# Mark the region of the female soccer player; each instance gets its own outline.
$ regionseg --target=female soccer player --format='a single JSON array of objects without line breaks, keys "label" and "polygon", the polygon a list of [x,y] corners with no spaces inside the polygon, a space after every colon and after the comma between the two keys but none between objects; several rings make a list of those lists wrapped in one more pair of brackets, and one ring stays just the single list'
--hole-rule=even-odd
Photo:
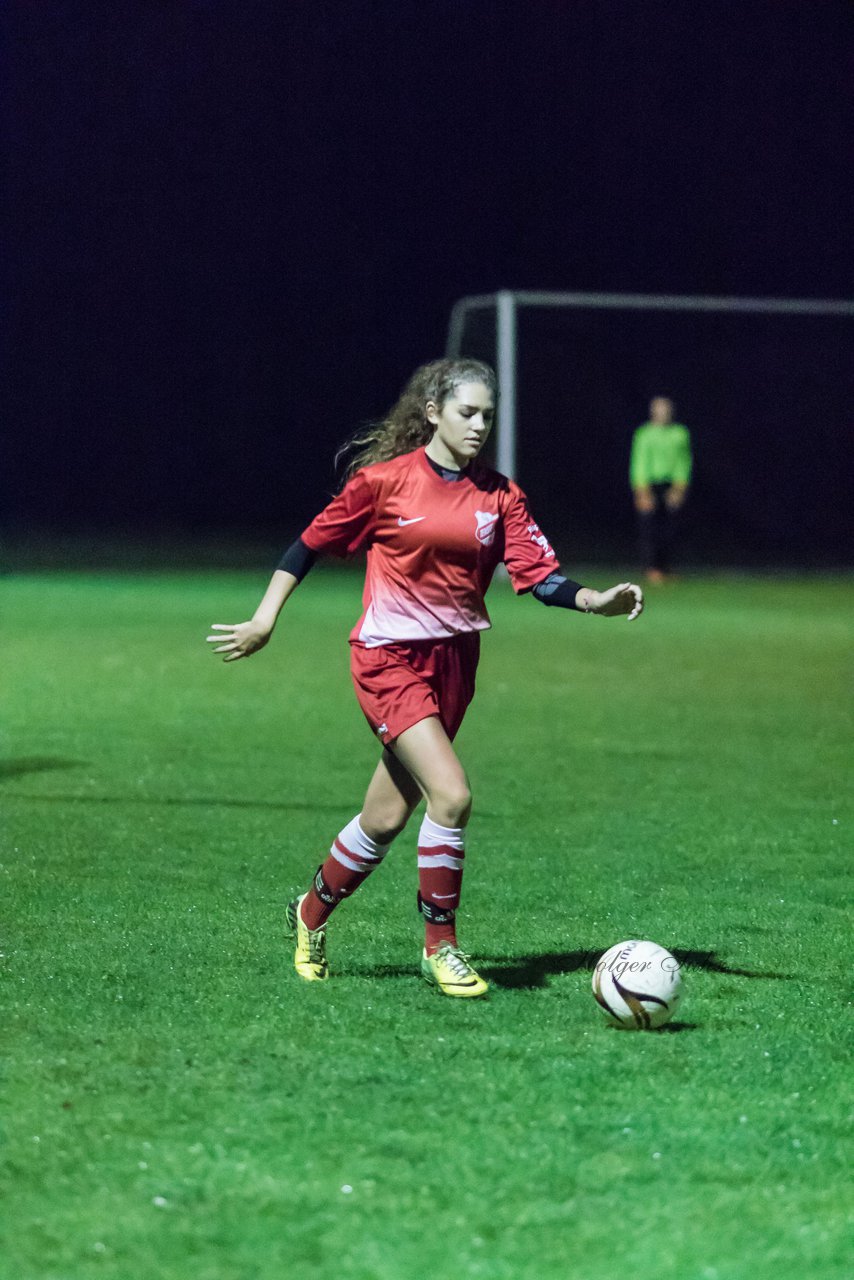
[{"label": "female soccer player", "polygon": [[640,587],[625,582],[602,593],[562,577],[552,548],[529,513],[525,496],[514,482],[476,462],[493,424],[497,386],[492,368],[478,361],[444,359],[419,367],[385,421],[352,443],[356,450],[343,489],[285,553],[252,620],[236,624],[214,624],[208,640],[227,662],[250,656],[268,642],[281,609],[319,554],[348,555],[366,547],[367,567],[362,613],[350,636],[352,677],[360,707],[384,749],[359,813],[339,833],[307,892],[288,905],[285,919],[296,940],[295,969],[305,981],[327,980],[326,929],[329,916],[379,865],[423,797],[427,804],[418,839],[419,905],[426,933],[420,971],[445,996],[480,997],[489,989],[458,945],[455,928],[465,858],[465,832],[472,804],[468,780],[452,744],[474,692],[480,633],[491,625],[483,599],[496,567],[503,561],[517,593],[531,592],[544,603],[596,614],[638,616],[644,607]]}]

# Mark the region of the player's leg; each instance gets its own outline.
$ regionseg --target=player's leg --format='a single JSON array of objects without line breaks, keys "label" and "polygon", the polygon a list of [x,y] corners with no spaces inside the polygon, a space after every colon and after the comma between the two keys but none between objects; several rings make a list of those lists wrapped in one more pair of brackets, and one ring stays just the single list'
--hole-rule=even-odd
[{"label": "player's leg", "polygon": [[366,793],[360,817],[361,826],[369,836],[381,844],[388,845],[402,832],[412,813],[422,799],[421,789],[408,772],[388,748],[386,748],[372,778]]},{"label": "player's leg", "polygon": [[675,551],[681,540],[684,517],[684,505],[674,508],[665,506],[663,512],[663,522],[661,542],[661,569],[670,576],[673,572]]},{"label": "player's leg", "polygon": [[666,545],[666,524],[668,513],[664,499],[668,486],[661,484],[651,486],[655,505],[653,511],[649,513],[649,523],[647,533],[647,576],[651,582],[663,582],[667,572]]},{"label": "player's leg", "polygon": [[400,763],[386,749],[369,784],[362,810],[337,836],[326,859],[318,868],[310,889],[287,908],[288,923],[297,940],[295,966],[300,976],[309,981],[322,980],[328,976],[325,943],[325,927],[329,917],[337,905],[356,891],[383,859],[394,839],[402,830],[421,797],[420,789]]},{"label": "player's leg", "polygon": [[654,507],[648,510],[636,511],[636,518],[639,560],[644,574],[648,575],[655,569],[655,541],[656,511]]},{"label": "player's leg", "polygon": [[403,828],[421,798],[420,789],[389,751],[385,750],[368,787],[362,809],[342,830],[334,840],[328,856],[318,869],[313,885],[302,900],[300,916],[309,929],[316,930],[323,926],[334,909],[344,898],[352,895],[383,859],[393,841]]},{"label": "player's leg", "polygon": [[427,802],[427,814],[434,822],[447,827],[466,826],[471,812],[472,798],[467,777],[450,739],[438,716],[433,715],[422,719],[399,735],[391,745],[391,754],[417,786]]},{"label": "player's leg", "polygon": [[395,756],[417,783],[426,800],[426,812],[419,831],[418,846],[419,907],[425,919],[425,946],[429,955],[445,943],[456,945],[455,915],[460,901],[465,855],[465,831],[471,811],[471,793],[466,775],[445,729],[438,718],[433,716],[419,722],[399,736],[392,746]]},{"label": "player's leg", "polygon": [[459,949],[456,934],[456,913],[460,900],[465,854],[465,829],[471,810],[471,794],[467,778],[446,730],[437,716],[431,716],[420,721],[399,735],[391,747],[395,757],[418,785],[426,800],[427,811],[421,825],[418,841],[419,907],[425,919],[425,945],[422,963],[423,976],[447,995],[467,997],[484,995],[488,986],[471,967]]}]

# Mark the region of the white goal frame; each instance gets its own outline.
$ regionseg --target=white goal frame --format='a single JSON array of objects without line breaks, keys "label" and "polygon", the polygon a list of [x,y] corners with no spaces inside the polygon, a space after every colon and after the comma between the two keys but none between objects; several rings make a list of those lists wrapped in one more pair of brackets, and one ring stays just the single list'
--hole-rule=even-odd
[{"label": "white goal frame", "polygon": [[503,289],[491,294],[465,296],[456,301],[450,315],[446,352],[450,358],[462,355],[466,319],[473,310],[494,310],[496,330],[496,368],[501,409],[496,428],[496,464],[498,471],[515,479],[517,450],[517,322],[519,308],[540,307],[583,309],[650,310],[806,315],[854,316],[854,301],[821,299],[787,299],[690,295],[519,291]]}]

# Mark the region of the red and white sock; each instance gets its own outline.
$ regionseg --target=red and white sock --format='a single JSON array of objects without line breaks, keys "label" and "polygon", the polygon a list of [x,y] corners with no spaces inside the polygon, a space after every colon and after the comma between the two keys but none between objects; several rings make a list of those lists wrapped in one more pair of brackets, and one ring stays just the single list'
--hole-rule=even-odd
[{"label": "red and white sock", "polygon": [[365,834],[360,824],[361,813],[349,822],[335,839],[326,860],[318,869],[312,886],[302,902],[300,912],[303,923],[312,931],[322,927],[339,902],[356,891],[367,877],[380,863],[391,845],[380,845]]},{"label": "red and white sock", "polygon": [[419,907],[425,918],[425,948],[428,955],[433,954],[445,942],[456,945],[455,915],[460,899],[465,853],[465,828],[445,828],[425,815],[421,825],[418,841]]}]

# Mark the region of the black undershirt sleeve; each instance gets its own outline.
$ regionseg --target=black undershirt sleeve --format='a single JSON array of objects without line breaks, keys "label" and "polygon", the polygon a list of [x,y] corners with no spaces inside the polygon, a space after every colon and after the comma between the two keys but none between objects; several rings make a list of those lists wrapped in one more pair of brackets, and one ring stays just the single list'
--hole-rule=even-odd
[{"label": "black undershirt sleeve", "polygon": [[299,537],[284,553],[275,569],[291,573],[299,582],[303,579],[316,561],[318,553],[309,548]]},{"label": "black undershirt sleeve", "polygon": [[576,602],[577,593],[583,589],[582,584],[565,578],[560,573],[552,573],[533,588],[532,593],[539,601],[546,605],[572,609],[582,612]]},{"label": "black undershirt sleeve", "polygon": [[[578,610],[576,599],[577,594],[582,588],[582,584],[565,578],[557,573],[553,573],[533,588],[532,593],[539,601],[546,605]],[[283,554],[276,568],[292,574],[299,582],[304,578],[316,562],[317,554],[299,538]]]}]

